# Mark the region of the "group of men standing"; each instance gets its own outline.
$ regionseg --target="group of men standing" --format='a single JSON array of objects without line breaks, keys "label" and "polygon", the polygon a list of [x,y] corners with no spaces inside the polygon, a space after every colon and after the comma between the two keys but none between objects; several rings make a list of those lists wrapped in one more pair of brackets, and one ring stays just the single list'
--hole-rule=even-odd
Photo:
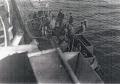
[{"label": "group of men standing", "polygon": [[[59,26],[61,26],[63,22],[64,16],[64,12],[63,14],[62,9],[60,9],[58,14],[57,17],[57,21],[59,24]],[[69,18],[68,22],[71,26],[73,22],[73,17],[71,12]]]},{"label": "group of men standing", "polygon": [[[39,10],[38,15],[40,19],[39,24],[40,22],[40,29],[42,29],[42,34],[43,36],[46,35],[49,30],[54,29],[57,27],[59,27],[59,29],[63,29],[62,28],[65,23],[64,22],[65,16],[62,10],[63,9],[60,9],[56,17],[54,14],[51,13],[50,15],[47,11],[47,13],[45,12],[44,11],[41,15]],[[69,18],[68,24],[69,22],[69,25],[72,25],[73,21],[73,17],[71,12]],[[37,17],[35,13],[34,18],[36,18]],[[42,11],[41,10],[41,12],[42,12]]]},{"label": "group of men standing", "polygon": [[[63,29],[61,27],[68,29],[66,30],[68,31],[64,33],[66,33],[65,36],[67,37],[68,41],[67,40],[68,46],[68,51],[71,51],[75,41],[73,40],[75,40],[74,36],[77,34],[81,34],[84,33],[87,26],[87,20],[82,21],[80,25],[76,28],[78,30],[75,30],[75,28],[73,28],[73,25],[74,19],[71,12],[70,14],[69,12],[69,19],[68,17],[67,25],[65,27],[62,25],[66,24],[66,23],[64,23],[63,19],[64,21],[64,15],[61,9],[60,9],[59,13],[58,13],[56,22],[60,23],[59,24],[59,28]],[[59,36],[58,37],[59,39]]]},{"label": "group of men standing", "polygon": [[[42,30],[42,35],[45,36],[46,36],[49,30],[50,30],[54,31],[54,29],[56,34],[53,35],[56,35],[59,41],[60,44],[61,42],[61,36],[66,36],[68,40],[68,42],[70,49],[71,50],[73,39],[73,29],[72,31],[73,23],[74,19],[73,18],[72,13],[69,13],[69,17],[67,22],[68,23],[64,22],[65,18],[65,16],[62,10],[63,9],[60,9],[56,17],[54,14],[51,13],[51,15],[49,11],[49,13],[47,12],[48,13],[41,11],[40,12],[39,10],[38,15],[40,19],[39,24],[40,22],[40,28],[38,29]],[[34,16],[34,18],[38,18],[36,13]],[[65,31],[66,28],[67,31]]]}]

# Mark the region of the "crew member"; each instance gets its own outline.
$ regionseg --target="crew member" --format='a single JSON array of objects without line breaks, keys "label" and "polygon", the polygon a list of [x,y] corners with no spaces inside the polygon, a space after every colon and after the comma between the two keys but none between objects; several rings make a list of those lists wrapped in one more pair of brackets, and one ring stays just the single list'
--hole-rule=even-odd
[{"label": "crew member", "polygon": [[33,19],[37,18],[37,16],[36,12],[34,12],[33,17]]},{"label": "crew member", "polygon": [[55,21],[55,17],[52,13],[52,17],[50,22],[51,28],[52,29],[56,28],[55,27],[56,19]]},{"label": "crew member", "polygon": [[84,22],[81,22],[81,25],[79,26],[77,32],[76,30],[76,34],[80,34],[81,32],[81,34],[85,32],[85,26]]},{"label": "crew member", "polygon": [[86,18],[84,21],[85,28],[87,28],[88,25],[87,20]]},{"label": "crew member", "polygon": [[49,15],[45,14],[44,23],[45,32],[44,30],[46,36],[48,29],[50,28],[49,24],[50,26],[50,20],[49,22],[48,16]]},{"label": "crew member", "polygon": [[63,13],[61,8],[57,16],[57,20],[59,24],[59,26],[61,26],[64,18],[64,14]]},{"label": "crew member", "polygon": [[43,14],[43,11],[38,11],[38,15],[40,18]]},{"label": "crew member", "polygon": [[68,44],[68,51],[71,51],[72,49],[73,40],[73,36],[72,31],[69,25],[67,25],[67,32]]},{"label": "crew member", "polygon": [[73,21],[73,17],[71,12],[69,18],[69,24],[72,25]]}]

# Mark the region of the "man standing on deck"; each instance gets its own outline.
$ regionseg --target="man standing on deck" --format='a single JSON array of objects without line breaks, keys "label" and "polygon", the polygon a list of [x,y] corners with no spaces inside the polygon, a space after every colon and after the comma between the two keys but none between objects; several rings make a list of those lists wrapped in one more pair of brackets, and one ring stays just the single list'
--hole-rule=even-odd
[{"label": "man standing on deck", "polygon": [[34,11],[33,18],[34,19],[38,18],[37,17],[36,11],[35,13]]},{"label": "man standing on deck", "polygon": [[48,16],[49,15],[45,14],[44,21],[44,32],[46,36],[48,29],[49,31],[50,26],[50,22],[48,18]]},{"label": "man standing on deck", "polygon": [[61,8],[57,16],[57,21],[59,24],[59,26],[61,26],[64,18],[64,14],[63,13]]},{"label": "man standing on deck", "polygon": [[84,22],[81,22],[81,25],[78,27],[76,32],[74,33],[77,34],[83,34],[85,31],[85,26]]},{"label": "man standing on deck", "polygon": [[55,24],[56,22],[54,14],[52,14],[52,17],[50,22],[51,28],[52,29],[56,28],[55,27]]},{"label": "man standing on deck", "polygon": [[69,25],[72,25],[73,21],[73,17],[71,12],[69,18]]},{"label": "man standing on deck", "polygon": [[73,38],[73,34],[71,29],[69,25],[67,25],[67,32],[68,44],[68,51],[71,51],[72,50]]},{"label": "man standing on deck", "polygon": [[75,31],[73,27],[73,18],[72,13],[69,13],[69,17],[68,21],[70,29],[71,29],[71,33],[74,34]]}]

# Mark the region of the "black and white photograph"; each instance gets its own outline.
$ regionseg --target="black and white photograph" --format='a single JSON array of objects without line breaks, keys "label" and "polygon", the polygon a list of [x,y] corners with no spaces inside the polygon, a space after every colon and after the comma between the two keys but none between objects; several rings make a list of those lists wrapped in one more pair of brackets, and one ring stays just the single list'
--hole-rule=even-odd
[{"label": "black and white photograph", "polygon": [[0,0],[0,84],[120,84],[120,0]]}]

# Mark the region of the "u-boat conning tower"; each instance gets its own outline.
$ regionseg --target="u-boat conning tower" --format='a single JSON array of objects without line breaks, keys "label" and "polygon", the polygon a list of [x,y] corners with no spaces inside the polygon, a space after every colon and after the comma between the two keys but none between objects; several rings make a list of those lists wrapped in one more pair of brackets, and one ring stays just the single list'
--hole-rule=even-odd
[{"label": "u-boat conning tower", "polygon": [[[5,10],[4,12],[0,12],[0,14],[4,13],[1,17],[1,21],[3,25],[5,38],[7,42],[6,44],[5,42],[5,47],[0,47],[0,53],[2,53],[0,59],[0,83],[73,83],[77,84],[88,83],[103,83],[103,82],[99,76],[91,66],[91,64],[87,61],[94,59],[94,57],[92,51],[89,51],[89,48],[91,48],[91,44],[81,35],[77,37],[80,49],[82,49],[76,52],[63,52],[59,47],[54,40],[55,39],[48,39],[34,36],[30,30],[30,26],[26,23],[25,19],[30,19],[23,16],[29,12],[30,13],[34,11],[38,11],[38,9],[35,9],[33,5],[32,6],[30,0],[9,0],[9,6],[12,10],[11,14],[8,14],[9,12]],[[7,17],[7,13],[10,18],[12,15],[12,22],[8,22],[11,20]],[[85,59],[84,54],[84,50],[87,54],[87,59]],[[39,41],[39,46],[41,50],[38,49],[38,42],[35,40],[38,39]],[[10,33],[8,29],[12,26]],[[28,12],[26,12],[27,8]],[[2,16],[6,15],[5,16],[5,17]],[[7,73],[7,74],[4,73],[8,72]],[[33,9],[32,11],[30,10]],[[12,35],[14,36],[9,36]],[[90,59],[88,58],[91,57]]]}]

